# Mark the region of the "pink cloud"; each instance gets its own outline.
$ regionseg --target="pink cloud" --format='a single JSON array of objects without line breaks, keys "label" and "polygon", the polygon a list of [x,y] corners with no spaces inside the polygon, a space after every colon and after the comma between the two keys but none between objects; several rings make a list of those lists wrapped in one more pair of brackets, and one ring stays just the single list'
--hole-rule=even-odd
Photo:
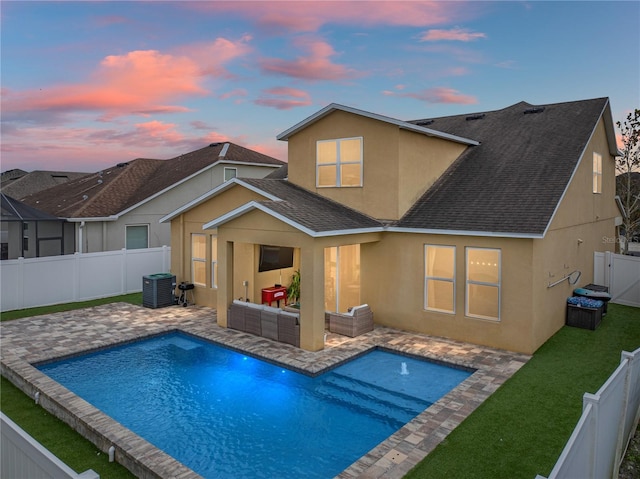
[{"label": "pink cloud", "polygon": [[237,42],[219,38],[213,42],[185,47],[179,53],[162,53],[155,50],[133,51],[123,55],[112,55],[105,57],[92,74],[88,82],[78,84],[56,85],[38,90],[13,91],[3,92],[2,106],[4,114],[18,115],[29,111],[31,119],[56,113],[67,113],[81,111],[101,111],[103,119],[112,119],[119,116],[131,114],[146,115],[154,113],[171,113],[189,111],[184,106],[169,104],[186,97],[207,95],[209,91],[202,85],[208,76],[227,76],[224,64],[239,56],[245,55],[250,50],[246,43],[251,37],[244,37]]},{"label": "pink cloud", "polygon": [[278,74],[306,80],[342,80],[352,78],[358,76],[357,72],[342,65],[332,63],[331,58],[337,54],[331,45],[324,41],[305,38],[296,40],[295,45],[308,53],[306,57],[299,57],[294,60],[286,60],[270,58],[260,60],[259,64],[262,70],[267,73]]},{"label": "pink cloud", "polygon": [[248,91],[245,89],[241,88],[237,88],[232,90],[221,95],[220,94],[220,99],[227,99],[235,97],[245,97],[248,95]]},{"label": "pink cloud", "polygon": [[458,22],[477,7],[466,3],[435,1],[374,1],[323,1],[317,2],[295,1],[271,1],[269,2],[190,2],[184,7],[237,14],[254,20],[256,24],[267,31],[277,34],[284,30],[299,32],[315,32],[328,23],[369,26],[378,25],[391,25],[420,27],[450,23],[455,18]]},{"label": "pink cloud", "polygon": [[286,87],[275,87],[269,89],[263,90],[262,94],[258,99],[254,100],[254,104],[275,108],[281,110],[286,110],[297,107],[303,106],[307,106],[311,104],[311,99],[308,93],[302,90]]},{"label": "pink cloud", "polygon": [[420,41],[457,41],[468,42],[486,38],[486,34],[482,33],[474,33],[465,29],[455,28],[450,30],[433,29],[423,33],[420,37]]},{"label": "pink cloud", "polygon": [[412,92],[400,93],[386,90],[381,93],[386,96],[394,96],[412,98],[429,103],[462,104],[473,104],[477,103],[477,99],[472,96],[462,94],[456,90],[450,88],[440,87],[435,87],[437,88],[426,89],[416,92]]}]

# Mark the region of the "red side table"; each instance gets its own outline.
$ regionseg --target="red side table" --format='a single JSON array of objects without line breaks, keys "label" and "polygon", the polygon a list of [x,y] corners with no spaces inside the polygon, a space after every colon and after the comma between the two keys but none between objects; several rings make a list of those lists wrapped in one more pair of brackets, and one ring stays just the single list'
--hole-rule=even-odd
[{"label": "red side table", "polygon": [[286,307],[287,288],[283,286],[276,286],[272,287],[264,288],[261,290],[262,294],[262,304],[267,303],[270,307],[273,301],[276,301],[279,308],[280,304],[280,300],[284,300],[284,303]]}]

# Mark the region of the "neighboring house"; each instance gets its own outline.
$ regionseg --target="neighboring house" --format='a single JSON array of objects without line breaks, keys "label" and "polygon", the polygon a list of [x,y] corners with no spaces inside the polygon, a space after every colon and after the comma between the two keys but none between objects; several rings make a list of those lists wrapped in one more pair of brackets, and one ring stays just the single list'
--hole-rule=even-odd
[{"label": "neighboring house", "polygon": [[[0,177],[0,191],[14,201],[20,200],[24,197],[83,176],[88,173],[53,171],[37,171],[29,172],[19,169],[12,169],[2,173]],[[24,230],[21,235],[17,231],[19,226],[17,222],[13,220],[3,221],[0,226],[0,247],[2,259],[16,259],[24,254],[28,257],[45,256],[63,254],[59,251],[74,251],[73,242],[73,235],[65,237],[64,248],[55,247],[39,249],[36,253],[35,232],[35,223],[27,222],[23,223]],[[42,227],[46,223],[37,223]],[[61,221],[56,218],[56,224]],[[65,231],[70,227],[65,225]],[[52,242],[47,241],[50,247]],[[58,224],[54,229],[58,230]]]},{"label": "neighboring house", "polygon": [[[196,303],[216,307],[218,324],[227,326],[227,309],[234,298],[261,303],[261,289],[278,283],[287,286],[295,269],[301,274],[300,347],[309,350],[323,349],[325,311],[345,311],[350,307],[367,302],[373,311],[376,324],[527,353],[532,353],[565,324],[566,299],[576,287],[592,282],[595,251],[613,251],[616,218],[614,161],[617,150],[608,98],[598,99],[534,106],[523,102],[495,111],[406,122],[333,103],[277,136],[288,143],[288,165],[277,179],[234,179],[161,218],[172,225],[172,270],[180,281],[194,281]],[[267,250],[260,245],[294,249],[293,266],[261,272]],[[569,284],[580,272],[579,284]]]},{"label": "neighboring house", "polygon": [[16,199],[21,200],[27,196],[87,175],[89,173],[58,171],[45,171],[39,170],[28,172],[18,169],[12,169],[2,173],[0,181],[0,190],[7,195]]},{"label": "neighboring house", "polygon": [[252,178],[261,178],[283,165],[282,161],[232,143],[213,143],[208,146],[169,160],[141,159],[130,161],[29,196],[22,200],[28,204],[75,224],[76,251],[84,253],[126,249],[157,247],[171,244],[170,225],[158,223],[159,218],[183,204],[239,175]]},{"label": "neighboring house", "polygon": [[44,212],[40,211],[0,192],[2,233],[2,243],[0,249],[0,259],[15,259],[20,257],[29,258],[69,254],[74,253],[73,225],[68,223],[64,220]]}]

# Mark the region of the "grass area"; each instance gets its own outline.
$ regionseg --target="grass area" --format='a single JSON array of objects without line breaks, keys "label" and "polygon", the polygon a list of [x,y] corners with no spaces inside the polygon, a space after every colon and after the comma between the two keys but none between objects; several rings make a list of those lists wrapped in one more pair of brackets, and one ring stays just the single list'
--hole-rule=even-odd
[{"label": "grass area", "polygon": [[79,473],[91,469],[98,473],[101,479],[127,479],[136,478],[125,467],[115,462],[111,463],[108,460],[108,454],[100,451],[91,443],[66,424],[47,412],[5,378],[2,376],[0,384],[0,408],[2,412],[75,471]]},{"label": "grass area", "polygon": [[[633,351],[640,346],[640,309],[610,304],[608,313],[596,331],[564,327],[538,350],[530,361],[497,391],[457,428],[426,458],[407,475],[407,479],[428,478],[523,478],[530,479],[539,474],[548,476],[580,417],[583,393],[595,393],[619,364],[622,350]],[[0,409],[77,472],[92,469],[99,473],[101,478],[133,478],[122,466],[108,462],[107,456],[63,423],[50,415],[2,377],[0,396]],[[142,304],[141,293],[95,301],[17,311],[3,314],[2,321],[12,319],[120,301]]]},{"label": "grass area", "polygon": [[449,477],[509,479],[522,478],[530,479],[540,474],[546,477],[551,471],[577,423],[582,411],[582,397],[585,392],[595,393],[619,365],[622,351],[633,351],[640,347],[640,308],[610,304],[607,314],[596,331],[564,327],[544,344],[533,356],[529,362],[499,389],[459,426],[428,456],[407,475],[408,479],[428,478],[433,479]]},{"label": "grass area", "polygon": [[[26,395],[3,376],[0,382],[0,410],[7,416],[75,471],[79,473],[92,469],[100,475],[101,479],[130,479],[136,477],[118,463],[109,463],[107,454],[100,451],[91,443],[66,424],[47,412],[40,406],[36,405],[34,400]],[[3,321],[77,309],[115,302],[126,302],[142,306],[142,293],[124,295],[96,300],[10,311],[2,314],[1,320]]]},{"label": "grass area", "polygon": [[0,313],[0,321],[5,321],[34,316],[78,309],[105,304],[116,302],[127,302],[133,304],[142,305],[142,293],[136,293],[111,297],[103,298],[95,300],[46,306],[24,309],[10,311]]}]

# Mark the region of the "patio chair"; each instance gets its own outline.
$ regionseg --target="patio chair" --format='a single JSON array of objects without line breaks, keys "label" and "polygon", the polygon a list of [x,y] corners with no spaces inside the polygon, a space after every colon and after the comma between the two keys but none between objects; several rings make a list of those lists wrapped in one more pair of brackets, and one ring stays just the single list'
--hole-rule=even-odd
[{"label": "patio chair", "polygon": [[373,313],[367,304],[363,304],[352,308],[348,313],[339,313],[333,312],[329,313],[329,328],[330,332],[339,334],[351,337],[355,337],[370,331],[374,330]]}]

